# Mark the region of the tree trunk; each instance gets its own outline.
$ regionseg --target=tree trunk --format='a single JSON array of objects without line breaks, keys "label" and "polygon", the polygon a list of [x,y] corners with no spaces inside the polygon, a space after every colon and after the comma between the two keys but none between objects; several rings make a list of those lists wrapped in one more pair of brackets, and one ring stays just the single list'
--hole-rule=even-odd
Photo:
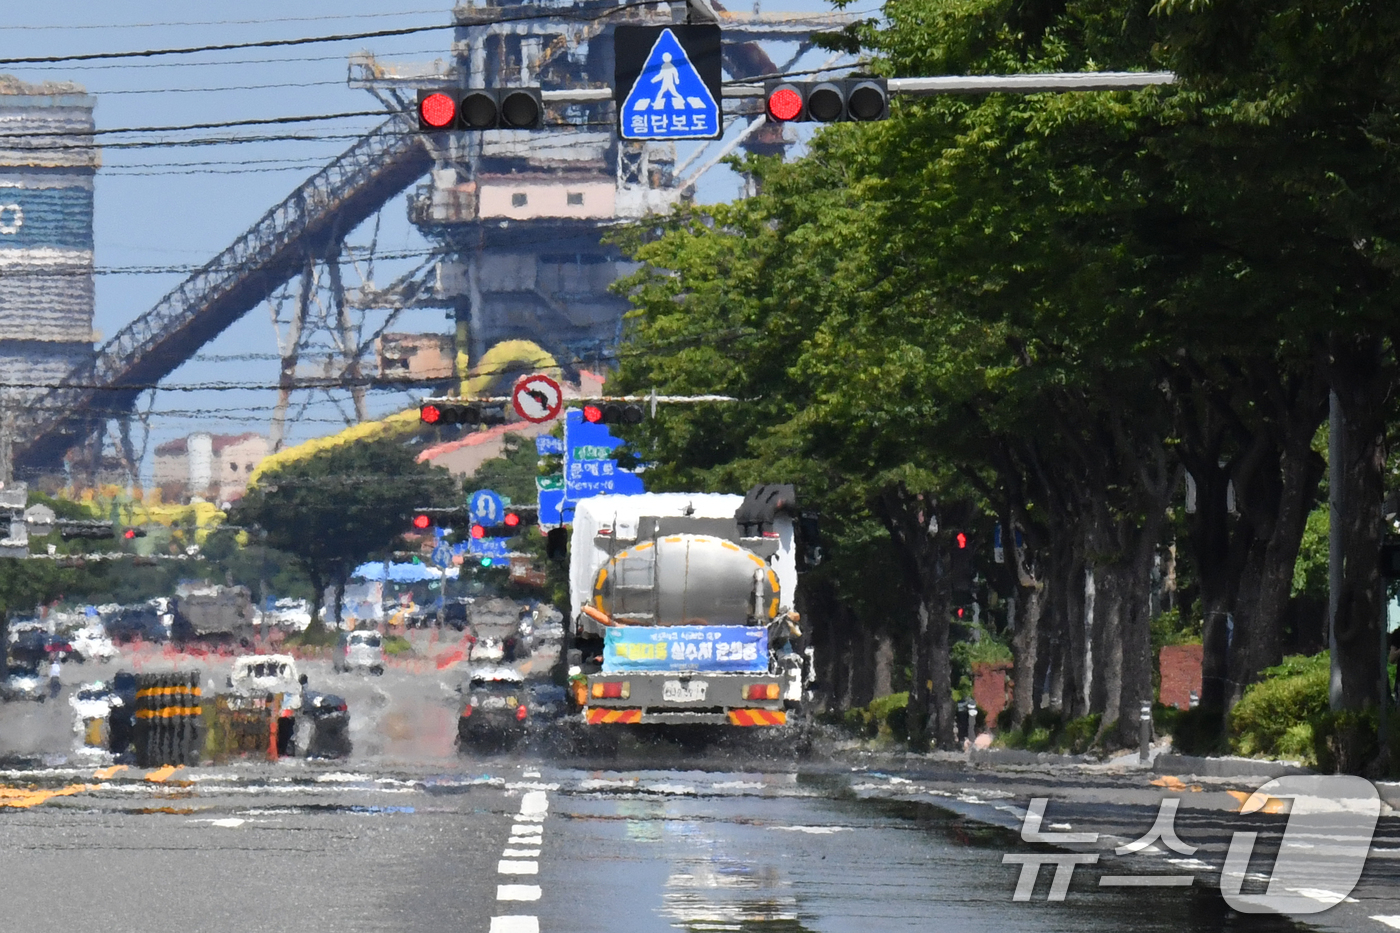
[{"label": "tree trunk", "polygon": [[928,612],[930,623],[926,641],[928,660],[929,678],[933,686],[930,692],[930,733],[935,745],[942,749],[953,749],[956,743],[956,727],[952,697],[951,668],[949,652],[949,631],[950,601],[946,595],[935,602]]},{"label": "tree trunk", "polygon": [[1091,694],[1091,710],[1102,714],[1100,733],[1118,722],[1123,670],[1123,653],[1122,632],[1126,581],[1122,577],[1126,569],[1116,564],[1098,564],[1093,569],[1094,591],[1093,622],[1092,626],[1094,679]]},{"label": "tree trunk", "polygon": [[[337,574],[335,578],[334,589],[334,612],[335,628],[338,630],[342,627],[344,595],[347,583],[346,578],[344,574]],[[445,584],[445,575],[443,579]]]},{"label": "tree trunk", "polygon": [[1229,703],[1229,629],[1234,608],[1241,561],[1232,558],[1231,520],[1228,511],[1229,469],[1213,462],[1215,447],[1206,456],[1195,458],[1190,467],[1195,489],[1196,510],[1189,524],[1189,536],[1195,557],[1203,615],[1203,651],[1201,707],[1223,717]]},{"label": "tree trunk", "polygon": [[917,609],[917,620],[911,645],[911,661],[912,679],[909,702],[906,713],[910,747],[917,750],[924,750],[935,737],[929,727],[933,713],[931,698],[932,674],[929,663],[931,653],[929,645],[930,622],[929,607],[921,599]]},{"label": "tree trunk", "polygon": [[1343,412],[1341,483],[1344,504],[1340,529],[1343,559],[1341,590],[1337,597],[1334,627],[1338,667],[1341,673],[1341,708],[1355,710],[1380,708],[1387,692],[1381,673],[1383,585],[1379,572],[1379,551],[1382,538],[1385,465],[1384,438],[1387,393],[1392,380],[1383,360],[1383,342],[1378,338],[1334,342],[1332,382]]},{"label": "tree trunk", "polygon": [[1060,548],[1050,589],[1060,653],[1059,665],[1062,671],[1059,705],[1065,718],[1073,719],[1088,715],[1088,688],[1089,684],[1086,603],[1085,599],[1087,573],[1081,546],[1076,543]]},{"label": "tree trunk", "polygon": [[1017,577],[1016,601],[1020,612],[1012,636],[1013,666],[1013,727],[1019,727],[1024,719],[1033,713],[1038,688],[1037,673],[1041,668],[1039,653],[1041,638],[1040,623],[1046,598],[1045,585],[1029,570],[1021,548],[1016,548],[1013,531],[1009,539],[1004,531],[1002,539],[1011,545],[1005,551],[1011,556]]},{"label": "tree trunk", "polygon": [[[939,532],[938,501],[932,493],[911,493],[901,483],[882,490],[877,505],[877,510],[891,536],[907,578],[917,597],[919,617],[919,638],[915,645],[916,673],[922,666],[927,672],[927,678],[916,675],[916,687],[927,688],[927,696],[917,697],[919,705],[909,710],[912,737],[923,722],[927,722],[927,737],[941,748],[953,748],[956,732],[953,718],[951,672],[948,645],[951,599],[947,552]],[[960,512],[971,512],[968,508],[954,510],[949,525],[966,525]]]},{"label": "tree trunk", "polygon": [[306,572],[313,589],[313,593],[310,622],[308,626],[307,632],[321,632],[325,630],[320,613],[323,603],[323,596],[326,584],[320,573],[307,567]]},{"label": "tree trunk", "polygon": [[[1310,430],[1293,430],[1293,442],[1286,447],[1281,463],[1282,485],[1274,531],[1267,544],[1258,580],[1257,603],[1251,611],[1253,622],[1250,629],[1260,631],[1258,638],[1251,636],[1251,649],[1236,671],[1234,679],[1246,683],[1255,681],[1263,669],[1276,665],[1282,661],[1284,624],[1292,589],[1294,571],[1309,511],[1316,497],[1318,484],[1325,466],[1320,456],[1311,449],[1310,440],[1321,418],[1319,413]],[[1308,435],[1308,442],[1301,441],[1304,433]]]},{"label": "tree trunk", "polygon": [[1127,571],[1122,605],[1120,646],[1122,653],[1118,726],[1118,738],[1123,745],[1130,746],[1137,741],[1141,707],[1154,701],[1153,680],[1153,661],[1151,649],[1151,574],[1165,517],[1165,502],[1160,508],[1148,508],[1142,527],[1135,529],[1137,537],[1130,561],[1124,565]]}]

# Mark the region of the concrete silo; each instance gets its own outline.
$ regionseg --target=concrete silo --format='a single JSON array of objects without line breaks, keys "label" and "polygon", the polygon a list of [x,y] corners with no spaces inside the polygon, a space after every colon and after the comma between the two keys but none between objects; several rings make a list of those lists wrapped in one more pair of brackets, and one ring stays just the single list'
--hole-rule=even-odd
[{"label": "concrete silo", "polygon": [[93,180],[100,159],[92,137],[94,100],[77,84],[50,82],[31,84],[0,74],[0,391],[5,393],[3,408],[28,407],[52,385],[93,358]]}]

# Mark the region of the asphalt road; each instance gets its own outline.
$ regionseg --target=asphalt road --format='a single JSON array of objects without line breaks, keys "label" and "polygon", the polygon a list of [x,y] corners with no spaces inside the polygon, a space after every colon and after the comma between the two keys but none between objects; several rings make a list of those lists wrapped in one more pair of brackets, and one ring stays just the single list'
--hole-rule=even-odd
[{"label": "asphalt road", "polygon": [[[487,933],[691,930],[872,933],[891,931],[1278,931],[1300,929],[1284,919],[1233,914],[1209,883],[1183,888],[1110,888],[1096,882],[1114,867],[1082,866],[1064,901],[1047,901],[1048,869],[1029,902],[1013,901],[1020,869],[1002,858],[1032,851],[1018,838],[1017,804],[1043,787],[1027,776],[987,775],[950,760],[935,771],[897,773],[823,754],[799,763],[779,748],[745,744],[695,750],[669,744],[625,743],[618,754],[566,759],[537,748],[512,755],[462,754],[453,743],[463,667],[450,640],[423,645],[417,660],[392,665],[382,677],[332,673],[328,664],[304,664],[313,687],[346,696],[352,713],[352,754],[339,761],[285,760],[147,771],[78,755],[66,693],[74,684],[126,666],[201,668],[217,689],[228,662],[153,656],[64,669],[65,695],[57,702],[0,704],[0,753],[11,766],[0,772],[0,896],[7,929],[30,931],[140,930],[165,931],[465,931]],[[1126,811],[1103,807],[1104,795],[1074,800],[1084,780],[1067,777],[1055,791],[1054,820],[1148,827],[1159,791],[1120,777],[1100,782]],[[1364,911],[1334,929],[1385,930]],[[1205,824],[1186,822],[1183,836]]]},{"label": "asphalt road", "polygon": [[334,764],[287,761],[276,765],[180,769],[158,781],[132,769],[96,777],[82,769],[46,769],[1,775],[8,786],[38,785],[59,795],[0,814],[0,893],[8,929],[60,933],[77,930],[284,931],[561,931],[622,933],[663,930],[818,931],[1140,931],[1293,929],[1277,919],[1230,917],[1207,891],[1123,892],[1084,886],[1063,903],[1012,903],[1017,872],[1000,861],[1013,842],[1006,834],[931,806],[853,796],[851,777],[834,772],[580,771],[522,758],[492,761],[462,760],[457,768],[338,770]]}]

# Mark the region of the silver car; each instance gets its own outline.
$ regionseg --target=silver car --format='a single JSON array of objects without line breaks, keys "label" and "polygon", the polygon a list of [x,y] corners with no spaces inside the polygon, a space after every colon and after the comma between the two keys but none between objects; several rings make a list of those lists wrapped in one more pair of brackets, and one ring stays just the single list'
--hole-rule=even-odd
[{"label": "silver car", "polygon": [[333,657],[333,667],[338,671],[367,671],[378,676],[384,672],[384,655],[382,637],[378,632],[367,630],[342,633]]}]

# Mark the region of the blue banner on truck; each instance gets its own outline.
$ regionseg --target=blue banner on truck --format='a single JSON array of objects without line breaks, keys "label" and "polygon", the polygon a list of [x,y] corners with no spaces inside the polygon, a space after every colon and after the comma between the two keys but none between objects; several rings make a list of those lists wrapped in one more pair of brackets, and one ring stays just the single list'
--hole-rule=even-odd
[{"label": "blue banner on truck", "polygon": [[701,671],[766,673],[769,667],[767,630],[762,627],[728,626],[686,626],[666,627],[621,626],[606,629],[604,642],[603,669],[604,673]]}]

